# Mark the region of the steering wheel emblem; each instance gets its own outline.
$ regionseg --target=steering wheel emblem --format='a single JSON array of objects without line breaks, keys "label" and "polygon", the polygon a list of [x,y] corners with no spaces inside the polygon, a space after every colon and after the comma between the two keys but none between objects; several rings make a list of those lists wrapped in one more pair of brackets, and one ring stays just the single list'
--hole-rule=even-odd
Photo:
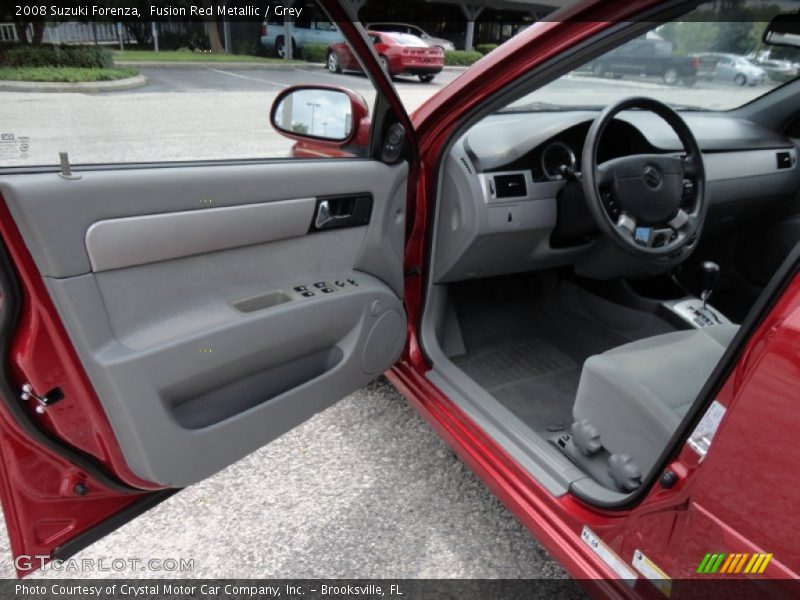
[{"label": "steering wheel emblem", "polygon": [[662,181],[662,176],[660,171],[655,167],[651,165],[647,165],[643,171],[643,178],[647,186],[652,189],[656,189],[661,185]]}]

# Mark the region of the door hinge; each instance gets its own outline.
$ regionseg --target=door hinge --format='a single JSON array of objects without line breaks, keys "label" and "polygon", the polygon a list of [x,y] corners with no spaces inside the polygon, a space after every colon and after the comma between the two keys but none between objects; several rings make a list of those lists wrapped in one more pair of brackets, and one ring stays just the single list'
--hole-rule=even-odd
[{"label": "door hinge", "polygon": [[63,399],[64,395],[62,391],[59,387],[55,387],[43,395],[37,394],[30,383],[24,383],[21,389],[20,398],[24,401],[36,400],[36,404],[35,411],[39,414],[44,414],[47,407],[52,405]]}]

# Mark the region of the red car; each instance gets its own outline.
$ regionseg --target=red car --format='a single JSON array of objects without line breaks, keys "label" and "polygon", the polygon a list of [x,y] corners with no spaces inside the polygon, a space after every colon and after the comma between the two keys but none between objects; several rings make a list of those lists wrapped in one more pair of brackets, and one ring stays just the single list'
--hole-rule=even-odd
[{"label": "red car", "polygon": [[[367,35],[374,46],[380,65],[393,77],[399,75],[409,75],[418,76],[421,82],[431,82],[444,66],[444,51],[438,47],[430,46],[415,35],[392,32],[378,32],[368,31]],[[335,74],[348,70],[361,72],[361,66],[347,43],[342,42],[330,46],[327,55],[327,69]]]},{"label": "red car", "polygon": [[[648,96],[612,96],[626,84],[581,77],[580,67],[664,21],[682,20],[691,7],[653,0],[584,0],[556,18],[533,25],[463,73],[409,117],[367,33],[348,20],[349,2],[326,0],[323,5],[354,48],[380,97],[372,116],[359,94],[327,86],[301,86],[281,91],[270,114],[274,127],[305,146],[305,155],[356,156],[360,159],[246,161],[9,170],[0,173],[0,336],[5,364],[0,377],[0,492],[14,556],[65,558],[179,490],[215,473],[384,373],[462,459],[583,586],[600,598],[732,596],[798,596],[800,473],[798,390],[800,386],[800,180],[796,142],[800,137],[800,79],[772,89],[750,90],[726,111],[688,109],[684,88],[672,106],[652,96],[677,89],[635,82]],[[797,43],[795,15],[778,15],[764,30],[764,45]],[[718,101],[718,96],[698,87],[697,100]],[[593,85],[600,85],[603,102],[591,104]]]}]

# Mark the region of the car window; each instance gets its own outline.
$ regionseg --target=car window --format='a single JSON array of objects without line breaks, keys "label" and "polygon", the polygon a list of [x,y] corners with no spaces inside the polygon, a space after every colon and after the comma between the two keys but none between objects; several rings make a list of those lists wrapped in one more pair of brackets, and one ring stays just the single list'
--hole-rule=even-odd
[{"label": "car window", "polygon": [[[789,13],[788,8],[756,1],[743,1],[733,3],[706,2],[671,22],[654,24],[647,33],[587,62],[570,72],[509,105],[505,111],[588,109],[600,108],[630,96],[649,95],[680,110],[730,110],[751,102],[800,76],[800,48],[768,46],[761,42],[766,25],[776,14]],[[762,66],[753,65],[747,58],[785,61],[785,68],[768,70]]]},{"label": "car window", "polygon": [[390,36],[393,42],[397,44],[402,46],[417,47],[425,47],[429,45],[426,42],[420,38],[416,36],[408,34],[395,33]]},{"label": "car window", "polygon": [[[215,26],[210,30],[201,22],[157,22],[160,47],[156,53],[152,37],[138,44],[132,31],[124,29],[122,52],[115,27],[96,26],[98,37],[110,32],[108,40],[101,37],[98,45],[80,43],[84,29],[91,34],[93,28],[75,23],[46,23],[43,42],[38,50],[19,40],[0,49],[0,57],[15,53],[7,48],[20,47],[19,56],[48,59],[49,53],[80,53],[78,59],[108,61],[92,72],[120,78],[122,89],[105,88],[99,81],[100,93],[47,93],[32,85],[26,92],[0,92],[0,167],[58,165],[60,152],[67,152],[72,165],[113,164],[284,158],[290,155],[295,142],[279,134],[270,124],[270,109],[277,95],[288,87],[300,84],[341,85],[362,95],[371,109],[377,94],[371,79],[362,75],[356,62],[347,73],[334,74],[323,68],[327,46],[345,40],[334,23],[317,20],[317,31],[302,28],[302,21],[292,24],[294,61],[283,60],[280,55],[286,48],[283,18],[271,18],[250,23],[231,22],[230,54],[224,53],[224,28]],[[324,106],[316,111],[314,129],[333,129],[334,114],[326,121]],[[316,52],[309,63],[304,52]],[[30,68],[60,72],[62,68]],[[59,35],[63,45],[51,43]],[[219,39],[210,39],[213,32]]]}]

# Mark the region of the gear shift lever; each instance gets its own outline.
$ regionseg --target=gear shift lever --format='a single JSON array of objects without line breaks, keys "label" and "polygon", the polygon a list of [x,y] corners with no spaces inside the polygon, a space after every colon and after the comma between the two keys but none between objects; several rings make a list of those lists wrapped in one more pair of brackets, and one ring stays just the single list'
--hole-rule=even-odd
[{"label": "gear shift lever", "polygon": [[701,299],[703,303],[703,309],[706,310],[707,308],[708,301],[711,296],[718,281],[720,272],[720,268],[717,263],[710,261],[706,261],[702,263],[703,275],[703,290],[701,294]]}]

